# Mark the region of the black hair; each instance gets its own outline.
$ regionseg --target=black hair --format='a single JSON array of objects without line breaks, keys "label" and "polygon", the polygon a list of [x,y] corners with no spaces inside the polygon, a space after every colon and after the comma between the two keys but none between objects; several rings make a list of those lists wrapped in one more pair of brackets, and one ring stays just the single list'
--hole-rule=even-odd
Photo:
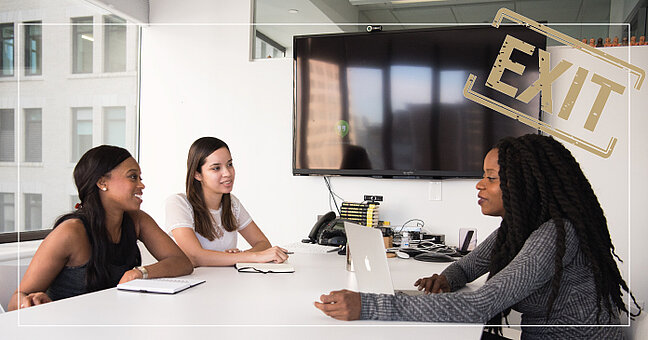
[{"label": "black hair", "polygon": [[[73,174],[80,201],[79,209],[71,213],[59,217],[55,223],[54,228],[69,219],[78,219],[82,221],[91,246],[91,255],[86,267],[86,290],[90,292],[108,288],[114,285],[109,278],[108,264],[109,252],[109,247],[111,243],[105,223],[106,213],[99,196],[99,190],[97,183],[102,176],[109,176],[110,171],[132,156],[127,150],[120,147],[106,145],[102,145],[91,149],[84,154],[75,166]],[[128,213],[124,212],[122,223],[121,243],[131,245],[127,250],[129,254],[120,254],[135,264],[141,263],[141,257],[136,244],[137,238],[133,221]]]},{"label": "black hair", "polygon": [[[554,262],[554,275],[551,281],[551,290],[547,306],[548,319],[559,291],[563,270],[563,257],[565,253],[565,224],[568,220],[573,226],[576,233],[581,251],[590,262],[596,287],[597,311],[597,322],[601,313],[601,305],[605,307],[609,315],[613,315],[612,308],[628,313],[623,301],[621,289],[629,293],[626,282],[622,278],[614,259],[621,261],[616,254],[610,236],[605,215],[591,186],[574,157],[562,144],[551,137],[531,134],[515,138],[510,137],[502,139],[497,145],[500,185],[505,214],[502,220],[491,256],[489,267],[489,279],[509,264],[518,253],[531,233],[547,221],[553,220],[556,226],[556,250]],[[499,325],[511,310],[509,308],[490,319],[488,325]]]}]

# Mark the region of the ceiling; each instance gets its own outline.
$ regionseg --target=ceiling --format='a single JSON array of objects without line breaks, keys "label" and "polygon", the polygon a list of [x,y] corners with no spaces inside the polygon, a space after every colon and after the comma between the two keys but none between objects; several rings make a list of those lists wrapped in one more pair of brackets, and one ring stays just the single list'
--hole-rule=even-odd
[{"label": "ceiling", "polygon": [[417,28],[424,27],[428,24],[491,23],[498,9],[505,7],[540,22],[555,23],[609,23],[619,10],[614,6],[626,6],[628,1],[608,0],[512,0],[508,1],[494,0],[363,0],[255,0],[255,21],[257,29],[282,45],[290,48],[293,35],[319,33],[327,33],[364,30],[367,24],[383,24],[383,30]]}]

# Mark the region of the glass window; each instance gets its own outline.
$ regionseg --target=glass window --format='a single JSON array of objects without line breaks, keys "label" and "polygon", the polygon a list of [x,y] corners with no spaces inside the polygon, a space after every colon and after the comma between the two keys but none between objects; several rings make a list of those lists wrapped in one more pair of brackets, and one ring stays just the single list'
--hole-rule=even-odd
[{"label": "glass window", "polygon": [[114,15],[104,16],[104,68],[104,72],[121,72],[126,71],[126,36],[127,26],[125,25],[126,21]]},{"label": "glass window", "polygon": [[25,51],[25,75],[41,75],[42,71],[41,69],[42,61],[41,62],[42,54],[42,26],[40,20],[35,22],[31,22],[25,23],[24,29],[25,31],[25,43],[24,47]]},{"label": "glass window", "polygon": [[104,110],[104,143],[107,144],[125,147],[126,135],[125,107],[106,107]]},{"label": "glass window", "polygon": [[255,42],[254,59],[276,58],[280,58],[285,56],[286,48],[280,45],[280,44],[258,31],[255,31]]},{"label": "glass window", "polygon": [[0,161],[9,162],[14,161],[14,135],[15,137],[14,128],[14,109],[0,109]]},{"label": "glass window", "polygon": [[24,193],[25,203],[25,231],[29,231],[38,230],[42,229],[42,194]]},{"label": "glass window", "polygon": [[77,162],[84,153],[92,147],[92,140],[93,136],[92,131],[93,128],[92,123],[92,108],[73,108],[73,139],[72,162]]},{"label": "glass window", "polygon": [[40,108],[24,109],[25,116],[24,131],[24,162],[42,162],[42,111]]},{"label": "glass window", "polygon": [[0,65],[1,69],[0,76],[13,76],[14,72],[14,23],[7,23],[5,24],[0,24],[1,43],[0,50],[1,48],[0,54],[1,52]]},{"label": "glass window", "polygon": [[14,232],[15,230],[14,193],[8,193],[0,192],[0,232]]},{"label": "glass window", "polygon": [[[113,16],[108,16],[111,12],[78,0],[59,0],[55,1],[0,1],[0,35],[2,39],[0,61],[0,90],[0,243],[17,242],[19,231],[21,240],[43,238],[58,217],[73,210],[78,200],[72,174],[74,163],[91,147],[103,142],[120,145],[137,156],[139,70],[140,26]],[[117,78],[104,74],[104,60],[106,69],[114,71],[122,70]],[[103,23],[120,23],[103,30]],[[26,79],[17,86],[16,81],[19,75]],[[8,18],[16,18],[12,24]],[[74,76],[68,77],[58,71]],[[53,44],[51,51],[48,44]]]},{"label": "glass window", "polygon": [[92,73],[93,65],[93,44],[94,40],[93,29],[93,17],[82,17],[80,18],[72,18],[73,28],[73,73]]},{"label": "glass window", "polygon": [[69,210],[72,211],[76,210],[76,205],[81,202],[78,196],[79,195],[70,195],[70,205]]}]

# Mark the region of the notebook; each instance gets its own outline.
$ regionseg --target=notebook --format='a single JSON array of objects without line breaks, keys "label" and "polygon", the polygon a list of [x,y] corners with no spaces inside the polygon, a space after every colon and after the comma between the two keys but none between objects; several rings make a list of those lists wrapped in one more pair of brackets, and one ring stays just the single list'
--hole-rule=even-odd
[{"label": "notebook", "polygon": [[117,289],[122,290],[151,293],[174,294],[204,282],[206,281],[201,279],[177,278],[160,278],[158,279],[137,279],[122,283],[117,285]]},{"label": "notebook", "polygon": [[285,262],[283,263],[236,263],[235,268],[240,272],[261,273],[265,274],[272,273],[291,273],[295,272],[294,267],[290,264]]},{"label": "notebook", "polygon": [[349,248],[358,286],[360,292],[390,294],[400,293],[408,295],[422,295],[423,291],[413,290],[394,290],[386,255],[386,251],[381,230],[375,228],[363,226],[349,222],[345,222],[345,230],[347,238],[347,244]]}]

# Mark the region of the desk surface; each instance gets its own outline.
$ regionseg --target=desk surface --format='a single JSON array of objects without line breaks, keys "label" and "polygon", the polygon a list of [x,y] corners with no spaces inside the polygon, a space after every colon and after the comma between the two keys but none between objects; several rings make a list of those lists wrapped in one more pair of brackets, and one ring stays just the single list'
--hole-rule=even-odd
[{"label": "desk surface", "polygon": [[[366,337],[369,331],[381,338],[401,337],[403,333],[415,335],[449,335],[461,339],[478,338],[482,326],[368,321],[343,322],[327,317],[312,305],[322,293],[345,288],[353,289],[357,287],[354,274],[345,270],[345,258],[336,254],[293,254],[288,261],[295,267],[295,274],[279,274],[238,273],[233,267],[196,268],[192,276],[207,280],[204,283],[174,295],[150,294],[121,291],[113,288],[0,315],[0,333],[14,338],[73,339],[72,334],[110,339],[123,338],[148,338],[153,335],[160,339],[182,338],[221,335],[243,336],[286,339],[287,334],[294,335],[287,338],[301,337],[329,339],[340,335],[340,331],[328,332],[338,328],[350,337]],[[396,259],[388,259],[395,289],[410,289],[417,278],[439,272],[448,264]]]}]

